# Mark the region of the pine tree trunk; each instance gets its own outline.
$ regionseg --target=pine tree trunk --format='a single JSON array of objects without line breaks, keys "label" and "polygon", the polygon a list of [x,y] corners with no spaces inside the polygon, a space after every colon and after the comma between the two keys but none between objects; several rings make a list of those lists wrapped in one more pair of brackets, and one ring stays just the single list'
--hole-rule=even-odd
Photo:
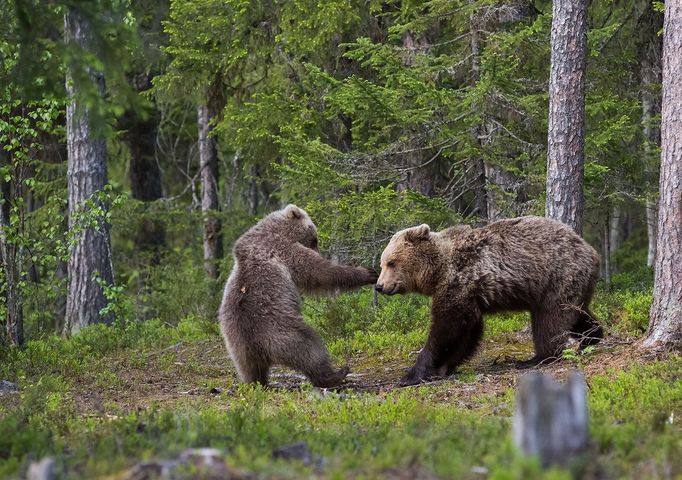
[{"label": "pine tree trunk", "polygon": [[[405,149],[410,152],[401,154],[401,162],[402,176],[396,186],[398,191],[411,190],[428,197],[434,197],[437,193],[437,188],[439,177],[439,158],[430,159],[431,155],[424,154],[427,150],[420,148],[425,146],[418,140],[413,140],[408,142]],[[407,68],[411,68],[415,63],[418,54],[429,52],[430,44],[427,33],[417,33],[407,30],[402,37],[403,46],[402,63]],[[349,120],[348,127],[352,126]],[[412,134],[419,133],[413,130]]]},{"label": "pine tree trunk", "polygon": [[[488,205],[489,207],[486,174],[486,165],[484,160],[481,155],[476,155],[471,160],[473,168],[472,173],[473,177],[472,188],[474,194],[473,213],[482,219],[487,221],[489,217]],[[469,19],[471,62],[471,85],[475,86],[480,79],[480,60],[482,45],[482,37],[480,31],[480,22],[476,13],[471,13]],[[480,150],[483,144],[483,139],[486,135],[485,120],[485,113],[482,112],[481,123],[473,128],[472,132],[474,143]],[[483,105],[477,105],[478,109],[483,110]]]},{"label": "pine tree trunk", "polygon": [[197,119],[199,134],[199,149],[201,176],[202,194],[203,236],[204,265],[209,278],[217,279],[219,274],[219,261],[223,255],[221,228],[221,220],[219,215],[218,168],[217,151],[214,138],[210,136],[211,128],[211,117],[208,105],[200,105],[197,111]]},{"label": "pine tree trunk", "polygon": [[682,177],[682,1],[665,2],[663,58],[662,98],[660,192],[657,245],[653,301],[650,314],[650,324],[648,334],[644,346],[665,345],[682,342],[682,263],[679,256],[682,251],[682,199],[681,195]]},{"label": "pine tree trunk", "polygon": [[[79,94],[77,84],[72,81],[70,69],[67,73],[66,88],[69,100],[66,111],[67,117],[68,173],[69,229],[77,232],[68,265],[69,282],[66,311],[65,328],[67,332],[75,333],[87,325],[108,320],[100,316],[100,310],[106,306],[107,302],[98,280],[106,284],[113,284],[113,273],[109,230],[105,219],[100,217],[96,228],[85,228],[77,223],[77,214],[84,211],[86,201],[94,200],[93,196],[102,191],[107,183],[106,141],[95,134],[93,122],[93,113]],[[92,41],[89,20],[75,7],[71,7],[65,15],[65,40],[86,51],[90,50]],[[100,95],[104,95],[105,87],[104,78],[101,73],[90,71],[90,77]],[[100,205],[105,211],[107,205]]]},{"label": "pine tree trunk", "polygon": [[[129,112],[126,116],[127,138],[131,154],[129,170],[128,169],[132,197],[143,202],[153,202],[162,198],[163,194],[160,169],[156,157],[156,141],[159,118],[157,110],[151,110],[145,119],[138,112]],[[135,239],[136,251],[151,254],[151,264],[158,264],[160,251],[165,243],[165,230],[163,222],[145,215],[139,222]],[[137,74],[133,80],[133,86],[139,93],[151,88],[151,78],[146,74]]]},{"label": "pine tree trunk", "polygon": [[549,113],[546,216],[570,225],[577,233],[582,234],[584,202],[583,184],[584,170],[584,102],[587,29],[586,20],[586,0],[555,0],[553,4],[553,16],[551,34],[551,65],[549,87]]}]

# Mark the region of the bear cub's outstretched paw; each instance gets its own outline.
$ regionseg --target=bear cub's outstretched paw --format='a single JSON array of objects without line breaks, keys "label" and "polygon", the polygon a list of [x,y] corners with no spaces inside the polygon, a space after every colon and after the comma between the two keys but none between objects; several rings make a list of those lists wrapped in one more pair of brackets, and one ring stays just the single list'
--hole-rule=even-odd
[{"label": "bear cub's outstretched paw", "polygon": [[363,278],[364,283],[367,284],[375,284],[379,278],[379,274],[374,270],[369,268],[363,267],[359,267],[363,272],[364,277]]},{"label": "bear cub's outstretched paw", "polygon": [[338,370],[331,374],[326,376],[317,378],[311,379],[311,383],[316,387],[321,388],[331,388],[336,387],[342,384],[350,371],[349,365],[345,365]]}]

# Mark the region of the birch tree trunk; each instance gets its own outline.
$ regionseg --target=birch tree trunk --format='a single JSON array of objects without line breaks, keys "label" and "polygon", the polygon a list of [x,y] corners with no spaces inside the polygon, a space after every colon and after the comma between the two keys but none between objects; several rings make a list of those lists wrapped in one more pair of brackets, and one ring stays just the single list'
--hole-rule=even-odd
[{"label": "birch tree trunk", "polygon": [[679,258],[682,251],[682,2],[678,1],[665,2],[663,51],[662,100],[661,142],[660,194],[653,302],[651,307],[649,331],[644,346],[667,345],[682,342],[682,263]]},{"label": "birch tree trunk", "polygon": [[645,207],[646,211],[647,235],[648,239],[647,262],[647,266],[654,267],[657,244],[657,232],[658,210],[658,203],[656,199],[652,197],[647,198]]},{"label": "birch tree trunk", "polygon": [[[97,217],[97,228],[92,228],[77,224],[77,215],[84,211],[86,201],[94,200],[93,196],[102,191],[107,183],[106,141],[95,133],[93,122],[94,114],[79,92],[70,68],[67,72],[66,88],[69,101],[66,110],[68,161],[67,179],[68,183],[69,229],[77,234],[68,265],[68,289],[65,324],[65,332],[76,333],[84,326],[107,320],[100,315],[100,311],[107,303],[102,287],[98,283],[97,278],[106,284],[113,284],[113,273],[109,230],[104,216]],[[92,35],[90,21],[76,7],[71,7],[64,16],[65,42],[85,51],[91,50]],[[105,92],[104,77],[100,72],[89,71],[90,78],[100,96]],[[104,215],[106,205],[99,204]]]},{"label": "birch tree trunk", "polygon": [[207,105],[200,105],[197,111],[197,119],[199,134],[199,149],[201,176],[202,194],[203,236],[204,265],[208,276],[213,279],[217,279],[219,274],[218,262],[223,256],[221,229],[221,220],[218,214],[219,208],[218,181],[218,165],[216,144],[214,138],[210,136],[211,128],[210,123],[211,119],[210,110]]},{"label": "birch tree trunk", "polygon": [[625,237],[625,218],[626,214],[625,209],[622,205],[617,204],[612,207],[609,219],[609,254],[612,255],[618,250],[619,250]]},{"label": "birch tree trunk", "polygon": [[560,221],[570,226],[578,233],[582,234],[584,202],[583,184],[584,170],[584,98],[587,31],[586,18],[587,0],[554,0],[553,5],[553,16],[551,32],[551,65],[549,85],[549,109],[546,216]]}]

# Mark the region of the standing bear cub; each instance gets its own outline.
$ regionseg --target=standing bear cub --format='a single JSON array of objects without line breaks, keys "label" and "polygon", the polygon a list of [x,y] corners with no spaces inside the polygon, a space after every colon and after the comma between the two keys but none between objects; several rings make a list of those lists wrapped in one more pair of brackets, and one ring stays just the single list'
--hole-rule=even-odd
[{"label": "standing bear cub", "polygon": [[226,284],[219,312],[220,327],[229,353],[242,381],[267,384],[270,365],[281,364],[303,372],[316,387],[331,387],[340,384],[349,372],[347,366],[335,371],[326,349],[317,333],[303,321],[300,313],[301,301],[298,289],[309,292],[338,291],[375,283],[378,274],[365,268],[338,265],[322,257],[317,251],[317,231],[307,212],[294,205],[289,205],[284,209],[271,213],[240,237],[233,247],[235,265]]},{"label": "standing bear cub", "polygon": [[400,231],[393,236],[381,257],[381,273],[375,289],[385,294],[416,292],[432,297],[431,324],[427,342],[419,354],[415,364],[400,381],[401,386],[415,384],[427,379],[451,374],[455,368],[474,353],[483,332],[482,314],[506,310],[530,310],[535,356],[518,366],[531,366],[560,352],[569,335],[579,338],[582,346],[595,343],[604,335],[588,308],[599,273],[599,254],[569,227],[551,219],[529,216],[498,221],[481,228],[458,226],[435,233],[426,224]]}]

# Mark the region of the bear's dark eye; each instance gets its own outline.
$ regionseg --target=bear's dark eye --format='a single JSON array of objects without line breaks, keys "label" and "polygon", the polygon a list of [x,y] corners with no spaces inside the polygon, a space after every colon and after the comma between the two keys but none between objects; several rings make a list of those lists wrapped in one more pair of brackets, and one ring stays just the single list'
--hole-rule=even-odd
[{"label": "bear's dark eye", "polygon": [[390,261],[388,262],[387,263],[387,267],[391,268],[395,266],[395,262],[394,261]]}]

